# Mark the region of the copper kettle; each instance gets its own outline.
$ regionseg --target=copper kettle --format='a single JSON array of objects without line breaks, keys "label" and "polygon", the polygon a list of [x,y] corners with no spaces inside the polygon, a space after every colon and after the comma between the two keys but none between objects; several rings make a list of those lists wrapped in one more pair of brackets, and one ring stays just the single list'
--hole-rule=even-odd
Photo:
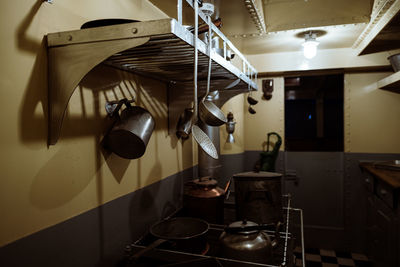
[{"label": "copper kettle", "polygon": [[[279,238],[279,230],[281,226],[281,222],[276,225],[270,224],[260,225],[254,222],[244,220],[242,221],[238,221],[230,224],[221,235],[219,239],[221,246],[221,253],[223,257],[252,262],[267,263],[271,262],[273,255],[273,249],[277,247]],[[268,234],[264,230],[268,229],[271,227],[275,227],[275,236],[273,240],[271,240]]]},{"label": "copper kettle", "polygon": [[206,176],[198,179],[193,180],[185,184],[183,200],[183,205],[186,215],[193,217],[202,218],[210,223],[214,223],[223,224],[224,218],[224,203],[225,197],[230,185],[230,179],[225,187],[225,190],[219,187],[217,181],[210,176]]}]

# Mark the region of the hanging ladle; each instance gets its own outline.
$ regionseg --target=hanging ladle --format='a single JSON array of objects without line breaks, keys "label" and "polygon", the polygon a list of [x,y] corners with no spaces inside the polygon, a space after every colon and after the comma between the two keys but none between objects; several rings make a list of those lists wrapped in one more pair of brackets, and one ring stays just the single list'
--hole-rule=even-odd
[{"label": "hanging ladle", "polygon": [[259,102],[251,96],[251,92],[252,94],[250,87],[250,81],[248,84],[248,89],[249,95],[248,93],[247,101],[249,104],[248,110],[250,114],[256,114],[256,112],[252,107],[252,106],[257,104]]},{"label": "hanging ladle", "polygon": [[[207,97],[210,91],[211,68],[212,67],[211,56],[211,27],[209,27],[208,35],[209,39],[208,46],[208,53],[209,59],[208,64],[207,87],[206,92],[199,105],[199,115],[201,120],[206,124],[212,126],[220,126],[226,123],[227,120],[224,114],[211,100],[207,99]],[[210,16],[207,16],[208,23],[211,25],[211,20]]]},{"label": "hanging ladle", "polygon": [[250,82],[248,85],[248,91],[249,93],[247,98],[247,102],[251,105],[256,105],[258,102],[258,100],[254,99],[252,96],[252,92],[250,88]]},{"label": "hanging ladle", "polygon": [[208,136],[196,125],[198,118],[198,114],[197,83],[198,61],[197,41],[198,35],[198,5],[197,1],[194,1],[195,17],[195,25],[194,48],[194,92],[193,90],[194,98],[194,104],[193,109],[192,124],[191,131],[196,141],[199,145],[204,151],[206,153],[211,157],[218,160],[218,154],[216,149],[214,145]]}]

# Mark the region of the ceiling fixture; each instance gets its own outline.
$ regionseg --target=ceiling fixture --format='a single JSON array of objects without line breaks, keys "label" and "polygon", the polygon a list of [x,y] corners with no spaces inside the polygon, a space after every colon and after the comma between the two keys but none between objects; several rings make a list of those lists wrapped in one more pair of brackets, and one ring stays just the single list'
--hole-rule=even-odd
[{"label": "ceiling fixture", "polygon": [[[244,3],[256,27],[259,33],[266,33],[266,25],[265,25],[263,9],[262,4],[261,5],[260,3],[258,8],[257,5],[256,0],[244,0]],[[261,1],[258,2],[261,3]]]},{"label": "ceiling fixture", "polygon": [[311,30],[309,33],[305,33],[304,36],[305,40],[303,44],[302,43],[303,49],[303,53],[305,58],[306,57],[307,59],[311,59],[316,56],[317,51],[317,47],[319,43],[320,42],[316,41],[316,33],[312,33]]}]

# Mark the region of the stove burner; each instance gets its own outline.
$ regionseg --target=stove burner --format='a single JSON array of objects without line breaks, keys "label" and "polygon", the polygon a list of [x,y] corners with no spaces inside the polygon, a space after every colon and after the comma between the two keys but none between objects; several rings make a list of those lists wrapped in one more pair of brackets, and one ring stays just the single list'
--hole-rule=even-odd
[{"label": "stove burner", "polygon": [[[135,261],[130,260],[132,256],[141,251],[154,242],[156,238],[150,234],[146,234],[140,239],[131,245],[127,246],[125,259],[118,265],[119,267],[142,266],[188,266],[192,267],[201,266],[213,267],[211,266],[226,267],[254,267],[258,266],[273,267],[278,267],[283,266],[287,267],[294,266],[293,248],[295,239],[289,227],[291,218],[289,218],[290,211],[295,210],[300,211],[298,215],[302,214],[300,210],[290,208],[290,202],[285,208],[286,217],[284,230],[280,234],[278,246],[273,252],[273,256],[270,262],[264,263],[250,262],[225,258],[221,254],[219,237],[224,232],[225,225],[210,224],[208,232],[200,239],[189,246],[179,245],[178,242],[165,242],[156,248],[147,252]],[[274,231],[264,230],[270,236],[274,236]],[[301,236],[303,236],[303,231],[301,230]],[[302,220],[301,218],[301,228],[302,230]]]},{"label": "stove burner", "polygon": [[[206,237],[205,242],[198,242],[198,244],[191,247],[180,247],[174,242],[166,242],[141,257],[139,262],[128,262],[128,264],[122,266],[186,266],[181,264],[187,263],[189,267],[200,266],[271,266],[281,266],[284,250],[283,242],[284,235],[281,235],[282,242],[274,252],[273,258],[270,262],[263,264],[223,258],[220,253],[220,248],[219,237],[223,231],[225,225],[211,225]],[[154,237],[147,235],[136,242],[129,247],[128,255],[133,255],[146,247],[154,241]],[[288,255],[293,255],[291,244]],[[267,231],[268,235],[273,235],[274,231]],[[294,241],[291,237],[290,241]]]}]

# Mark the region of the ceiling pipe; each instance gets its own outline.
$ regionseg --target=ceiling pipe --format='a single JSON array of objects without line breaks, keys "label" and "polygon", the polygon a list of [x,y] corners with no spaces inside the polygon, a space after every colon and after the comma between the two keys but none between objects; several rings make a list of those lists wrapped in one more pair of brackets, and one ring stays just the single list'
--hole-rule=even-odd
[{"label": "ceiling pipe", "polygon": [[259,33],[266,33],[266,24],[265,26],[263,7],[261,0],[244,0],[244,3]]}]

